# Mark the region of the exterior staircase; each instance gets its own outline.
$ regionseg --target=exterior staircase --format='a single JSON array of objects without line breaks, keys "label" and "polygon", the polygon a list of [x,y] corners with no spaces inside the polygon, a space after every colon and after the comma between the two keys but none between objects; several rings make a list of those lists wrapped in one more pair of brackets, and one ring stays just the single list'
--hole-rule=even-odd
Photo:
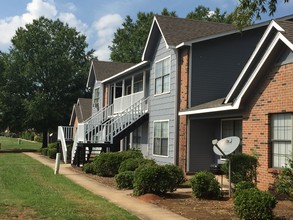
[{"label": "exterior staircase", "polygon": [[114,105],[111,105],[102,109],[87,120],[80,124],[79,124],[75,134],[75,139],[73,144],[72,151],[71,163],[77,166],[83,165],[85,163],[89,162],[90,158],[95,154],[99,154],[100,152],[113,151],[120,151],[119,141],[128,134],[133,131],[148,119],[148,98],[143,98],[127,108],[122,113],[113,114]]}]

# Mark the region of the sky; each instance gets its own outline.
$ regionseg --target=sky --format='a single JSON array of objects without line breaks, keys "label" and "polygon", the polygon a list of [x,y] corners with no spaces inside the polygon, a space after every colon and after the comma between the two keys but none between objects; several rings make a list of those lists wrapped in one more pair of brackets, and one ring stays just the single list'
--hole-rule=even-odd
[{"label": "sky", "polygon": [[[0,50],[7,53],[11,44],[11,38],[15,35],[15,31],[20,27],[24,27],[26,23],[31,23],[33,19],[43,16],[52,19],[59,19],[70,26],[75,28],[81,33],[87,36],[88,50],[95,49],[95,55],[101,60],[109,61],[110,51],[108,48],[112,41],[114,33],[121,25],[128,14],[134,21],[138,12],[149,12],[160,13],[165,6],[170,11],[176,11],[178,17],[184,18],[190,12],[194,10],[199,4],[209,8],[214,11],[216,7],[220,8],[221,13],[225,12],[229,13],[233,11],[239,0],[0,0]],[[283,1],[279,1],[278,9],[274,17],[282,17],[293,13],[293,0],[288,3],[283,5]],[[262,16],[262,21],[271,19],[271,17],[266,16]]]}]

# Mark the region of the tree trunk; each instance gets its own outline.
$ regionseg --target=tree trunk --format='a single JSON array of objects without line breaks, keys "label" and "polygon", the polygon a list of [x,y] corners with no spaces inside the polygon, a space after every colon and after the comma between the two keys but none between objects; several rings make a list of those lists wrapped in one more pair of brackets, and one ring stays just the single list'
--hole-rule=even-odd
[{"label": "tree trunk", "polygon": [[47,148],[48,146],[48,131],[49,130],[45,129],[43,131],[43,137],[42,148]]}]

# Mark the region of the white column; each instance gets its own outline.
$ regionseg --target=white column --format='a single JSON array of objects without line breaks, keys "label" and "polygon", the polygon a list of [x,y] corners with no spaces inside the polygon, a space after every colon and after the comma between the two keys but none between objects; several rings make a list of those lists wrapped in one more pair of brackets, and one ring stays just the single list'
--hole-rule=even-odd
[{"label": "white column", "polygon": [[143,74],[143,87],[144,99],[146,96],[146,71],[144,71]]}]

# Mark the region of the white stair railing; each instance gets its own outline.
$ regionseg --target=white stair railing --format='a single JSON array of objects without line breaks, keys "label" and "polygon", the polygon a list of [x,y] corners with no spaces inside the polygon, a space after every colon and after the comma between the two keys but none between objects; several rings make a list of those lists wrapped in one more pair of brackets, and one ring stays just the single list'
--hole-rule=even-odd
[{"label": "white stair railing", "polygon": [[61,143],[63,156],[63,160],[66,165],[67,162],[67,149],[66,140],[72,140],[73,136],[73,127],[69,126],[58,126],[58,139]]},{"label": "white stair railing", "polygon": [[85,127],[83,123],[79,123],[81,124],[78,124],[75,134],[74,140],[71,153],[71,162],[72,164],[75,156],[75,155],[78,143],[80,143],[84,142],[85,138],[84,140],[84,127]]}]

